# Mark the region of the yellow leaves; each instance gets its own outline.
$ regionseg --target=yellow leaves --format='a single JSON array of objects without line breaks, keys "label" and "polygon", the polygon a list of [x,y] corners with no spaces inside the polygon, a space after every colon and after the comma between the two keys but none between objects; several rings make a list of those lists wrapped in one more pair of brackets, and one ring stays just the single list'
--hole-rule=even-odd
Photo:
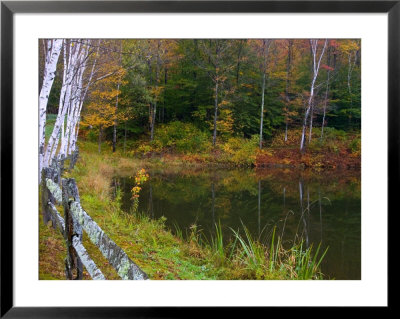
[{"label": "yellow leaves", "polygon": [[231,134],[233,131],[233,127],[234,121],[232,111],[228,109],[221,109],[220,113],[219,120],[217,120],[217,130],[222,134]]},{"label": "yellow leaves", "polygon": [[164,88],[163,86],[156,86],[158,87],[154,87],[150,88],[150,92],[153,97],[157,100],[158,98],[161,94]]},{"label": "yellow leaves", "polygon": [[231,103],[227,100],[226,99],[222,100],[219,104],[219,106],[223,107],[224,106],[230,105]]},{"label": "yellow leaves", "polygon": [[88,126],[97,127],[101,126],[104,128],[112,126],[117,118],[115,106],[110,104],[104,103],[90,103],[87,107],[82,122],[84,126]]},{"label": "yellow leaves", "polygon": [[342,41],[338,41],[340,50],[345,53],[348,54],[353,51],[356,51],[360,49],[360,45],[359,45],[358,41],[354,40],[340,40]]},{"label": "yellow leaves", "polygon": [[139,194],[142,188],[139,186],[141,185],[145,182],[146,182],[149,177],[149,176],[143,167],[142,169],[138,171],[135,177],[135,186],[131,189],[132,197],[133,199],[137,199],[139,198]]},{"label": "yellow leaves", "polygon": [[276,79],[285,80],[287,76],[287,75],[286,71],[276,71],[271,73],[271,77]]}]

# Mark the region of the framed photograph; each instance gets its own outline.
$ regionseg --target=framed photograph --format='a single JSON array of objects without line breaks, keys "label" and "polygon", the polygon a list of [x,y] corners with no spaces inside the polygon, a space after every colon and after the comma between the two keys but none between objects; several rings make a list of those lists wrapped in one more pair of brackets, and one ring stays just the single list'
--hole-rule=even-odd
[{"label": "framed photograph", "polygon": [[396,1],[18,1],[1,1],[1,317],[55,317],[62,313],[69,317],[180,317],[196,306],[199,311],[222,310],[228,307],[299,307],[322,306],[389,307],[388,238],[389,213],[397,208],[394,196],[399,184],[399,53],[400,3]]}]

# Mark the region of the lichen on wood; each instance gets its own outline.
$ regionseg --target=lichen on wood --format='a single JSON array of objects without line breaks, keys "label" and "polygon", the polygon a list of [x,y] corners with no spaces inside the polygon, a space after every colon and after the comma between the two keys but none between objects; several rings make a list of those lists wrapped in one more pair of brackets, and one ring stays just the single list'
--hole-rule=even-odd
[{"label": "lichen on wood", "polygon": [[85,267],[93,280],[106,280],[106,279],[102,272],[97,267],[95,263],[90,257],[88,253],[80,240],[76,237],[74,237],[73,240],[73,246],[82,263]]},{"label": "lichen on wood", "polygon": [[[102,273],[97,267],[94,261],[90,257],[87,251],[78,237],[73,237],[72,244],[79,258],[93,280],[104,280],[106,279]],[[50,208],[50,212],[51,212],[55,220],[60,231],[64,234],[65,230],[65,222],[54,205],[50,201],[48,204]]]},{"label": "lichen on wood", "polygon": [[65,230],[65,222],[63,218],[61,216],[53,203],[49,202],[48,201],[48,205],[50,209],[51,214],[52,214],[57,225],[61,233],[64,234]]},{"label": "lichen on wood", "polygon": [[126,254],[119,246],[112,241],[89,215],[84,211],[79,202],[73,201],[70,206],[70,211],[73,217],[80,222],[83,228],[86,232],[91,242],[97,246],[104,256],[116,270],[120,277],[124,280],[145,280],[149,278]]},{"label": "lichen on wood", "polygon": [[56,201],[61,204],[62,202],[62,193],[61,189],[57,183],[56,183],[52,180],[48,178],[46,180],[46,185],[48,189]]}]

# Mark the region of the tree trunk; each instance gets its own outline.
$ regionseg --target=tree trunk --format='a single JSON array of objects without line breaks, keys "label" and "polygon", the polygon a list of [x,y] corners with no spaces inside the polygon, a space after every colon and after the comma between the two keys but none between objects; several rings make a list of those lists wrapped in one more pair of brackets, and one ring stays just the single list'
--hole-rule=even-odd
[{"label": "tree trunk", "polygon": [[324,129],[326,113],[327,101],[328,101],[329,85],[330,75],[330,71],[328,71],[327,80],[326,90],[325,94],[325,98],[323,110],[323,116],[321,128],[321,139],[323,139]]},{"label": "tree trunk", "polygon": [[[116,106],[115,104],[115,117],[113,129],[113,142],[112,151],[115,152],[116,150],[117,131],[117,119],[116,117],[118,109],[118,105],[119,91],[120,87],[121,77],[120,78],[117,85]],[[121,39],[120,50],[120,65],[122,68],[122,41]]]},{"label": "tree trunk", "polygon": [[264,103],[265,85],[265,69],[263,74],[262,91],[262,97],[261,106],[260,123],[260,131],[259,144],[259,148],[262,149],[263,135],[263,128],[264,110]]},{"label": "tree trunk", "polygon": [[[327,40],[325,40],[324,45],[321,52],[317,63],[318,40],[310,40],[310,45],[312,57],[312,67],[313,65],[312,78],[310,92],[310,96],[308,100],[308,105],[306,109],[303,121],[302,133],[300,145],[300,151],[304,153],[305,145],[305,134],[307,125],[308,117],[312,108],[314,95],[315,83],[318,76],[321,61],[327,44]],[[311,136],[310,134],[309,140],[311,140]],[[311,124],[310,126],[311,130],[312,128]]]},{"label": "tree trunk", "polygon": [[[117,131],[117,120],[115,117],[113,128],[113,136],[112,151],[114,152],[116,151],[116,147]],[[118,99],[119,95],[118,92],[116,98],[115,113],[117,113],[118,107]],[[121,82],[118,82],[117,86],[117,90],[119,93],[120,83]]]},{"label": "tree trunk", "polygon": [[217,126],[218,106],[218,80],[216,80],[215,83],[215,96],[214,113],[214,120],[213,125],[214,123],[213,136],[213,144],[214,148],[216,144]]},{"label": "tree trunk", "polygon": [[153,141],[154,137],[154,130],[156,117],[157,103],[156,101],[153,105],[152,118],[151,133],[150,140]]},{"label": "tree trunk", "polygon": [[126,140],[127,134],[126,123],[125,121],[124,130],[124,140],[123,151],[125,155],[126,153]]},{"label": "tree trunk", "polygon": [[312,135],[313,119],[313,113],[314,107],[312,102],[311,107],[310,118],[309,133],[309,144],[311,143]]},{"label": "tree trunk", "polygon": [[288,136],[288,123],[286,120],[285,131],[285,139],[284,137],[285,142],[287,142]]},{"label": "tree trunk", "polygon": [[[90,75],[88,81],[86,85],[85,90],[81,96],[79,103],[79,108],[75,117],[74,118],[74,122],[72,128],[72,135],[71,139],[70,152],[74,152],[76,149],[76,144],[79,132],[80,116],[84,101],[86,97],[89,88],[92,83],[93,76],[95,68],[97,62],[98,54],[100,46],[101,41],[99,40],[95,58],[92,67]],[[87,42],[90,43],[90,40]]]},{"label": "tree trunk", "polygon": [[303,121],[302,132],[300,147],[300,151],[303,152],[304,152],[304,148],[305,142],[304,144],[305,138],[305,133],[307,125],[308,116],[310,111],[310,107],[306,107],[308,108],[306,109]]},{"label": "tree trunk", "polygon": [[[74,93],[73,86],[77,87],[76,80],[76,74],[80,66],[80,55],[81,53],[80,48],[81,46],[79,42],[74,45],[73,46],[70,41],[68,45],[64,43],[64,65],[63,84],[61,89],[58,114],[55,125],[54,126],[53,131],[47,145],[46,150],[44,157],[44,166],[47,166],[51,160],[52,154],[56,154],[57,149],[54,146],[54,145],[59,137],[61,126],[65,119],[65,115],[69,112],[71,101],[71,99],[75,97]],[[69,55],[67,58],[67,52],[66,52],[69,47]],[[60,137],[64,139],[64,136]],[[60,148],[61,150],[64,148]]]},{"label": "tree trunk", "polygon": [[243,46],[243,40],[240,40],[240,42],[238,52],[237,58],[236,73],[236,86],[239,86],[239,82],[240,68],[241,57]]},{"label": "tree trunk", "polygon": [[285,142],[287,142],[288,121],[289,121],[288,115],[289,111],[289,101],[290,103],[289,94],[290,79],[291,71],[292,50],[293,42],[293,40],[289,40],[288,47],[287,63],[286,76],[285,97],[286,110],[285,119]]},{"label": "tree trunk", "polygon": [[263,68],[262,87],[262,98],[261,105],[260,124],[260,129],[259,144],[259,148],[262,149],[263,136],[263,132],[264,112],[264,105],[265,97],[266,69],[267,48],[267,45],[266,40],[263,40],[263,48],[262,46],[263,54]]},{"label": "tree trunk", "polygon": [[39,96],[39,181],[40,183],[41,172],[43,165],[44,157],[45,135],[46,116],[47,110],[47,105],[51,89],[54,82],[57,64],[62,47],[63,41],[62,39],[55,39],[53,40],[47,40],[47,44],[46,59],[44,69],[44,73],[42,85]]},{"label": "tree trunk", "polygon": [[[161,120],[163,124],[165,121],[165,103],[166,97],[165,93],[166,91],[164,88],[163,95],[163,104]],[[164,85],[165,89],[167,87],[168,77],[168,69],[169,68],[165,67],[164,78]],[[161,115],[161,112],[160,113]]]}]

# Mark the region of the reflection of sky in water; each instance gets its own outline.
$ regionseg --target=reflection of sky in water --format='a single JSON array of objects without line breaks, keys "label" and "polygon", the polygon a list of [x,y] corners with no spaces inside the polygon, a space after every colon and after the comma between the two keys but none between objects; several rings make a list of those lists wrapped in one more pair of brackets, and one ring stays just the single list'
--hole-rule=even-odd
[{"label": "reflection of sky in water", "polygon": [[[258,237],[263,241],[269,241],[273,227],[277,226],[277,235],[282,236],[284,243],[289,246],[296,237],[302,237],[306,244],[316,246],[322,241],[322,248],[330,247],[322,265],[322,271],[330,277],[338,279],[361,279],[361,214],[360,173],[350,171],[325,173],[321,175],[303,174],[287,171],[260,171],[256,174],[254,170],[236,169],[234,170],[211,170],[175,172],[163,171],[150,171],[150,180],[144,184],[140,196],[139,210],[157,218],[163,216],[167,217],[167,224],[173,231],[178,224],[184,235],[191,225],[197,224],[206,237],[214,231],[213,225],[220,220],[226,239],[233,234],[230,228],[243,231],[242,223],[248,228],[254,237]],[[130,190],[133,186],[134,178],[120,178],[119,182],[123,191],[123,209],[127,212],[132,204],[130,200]]]}]

